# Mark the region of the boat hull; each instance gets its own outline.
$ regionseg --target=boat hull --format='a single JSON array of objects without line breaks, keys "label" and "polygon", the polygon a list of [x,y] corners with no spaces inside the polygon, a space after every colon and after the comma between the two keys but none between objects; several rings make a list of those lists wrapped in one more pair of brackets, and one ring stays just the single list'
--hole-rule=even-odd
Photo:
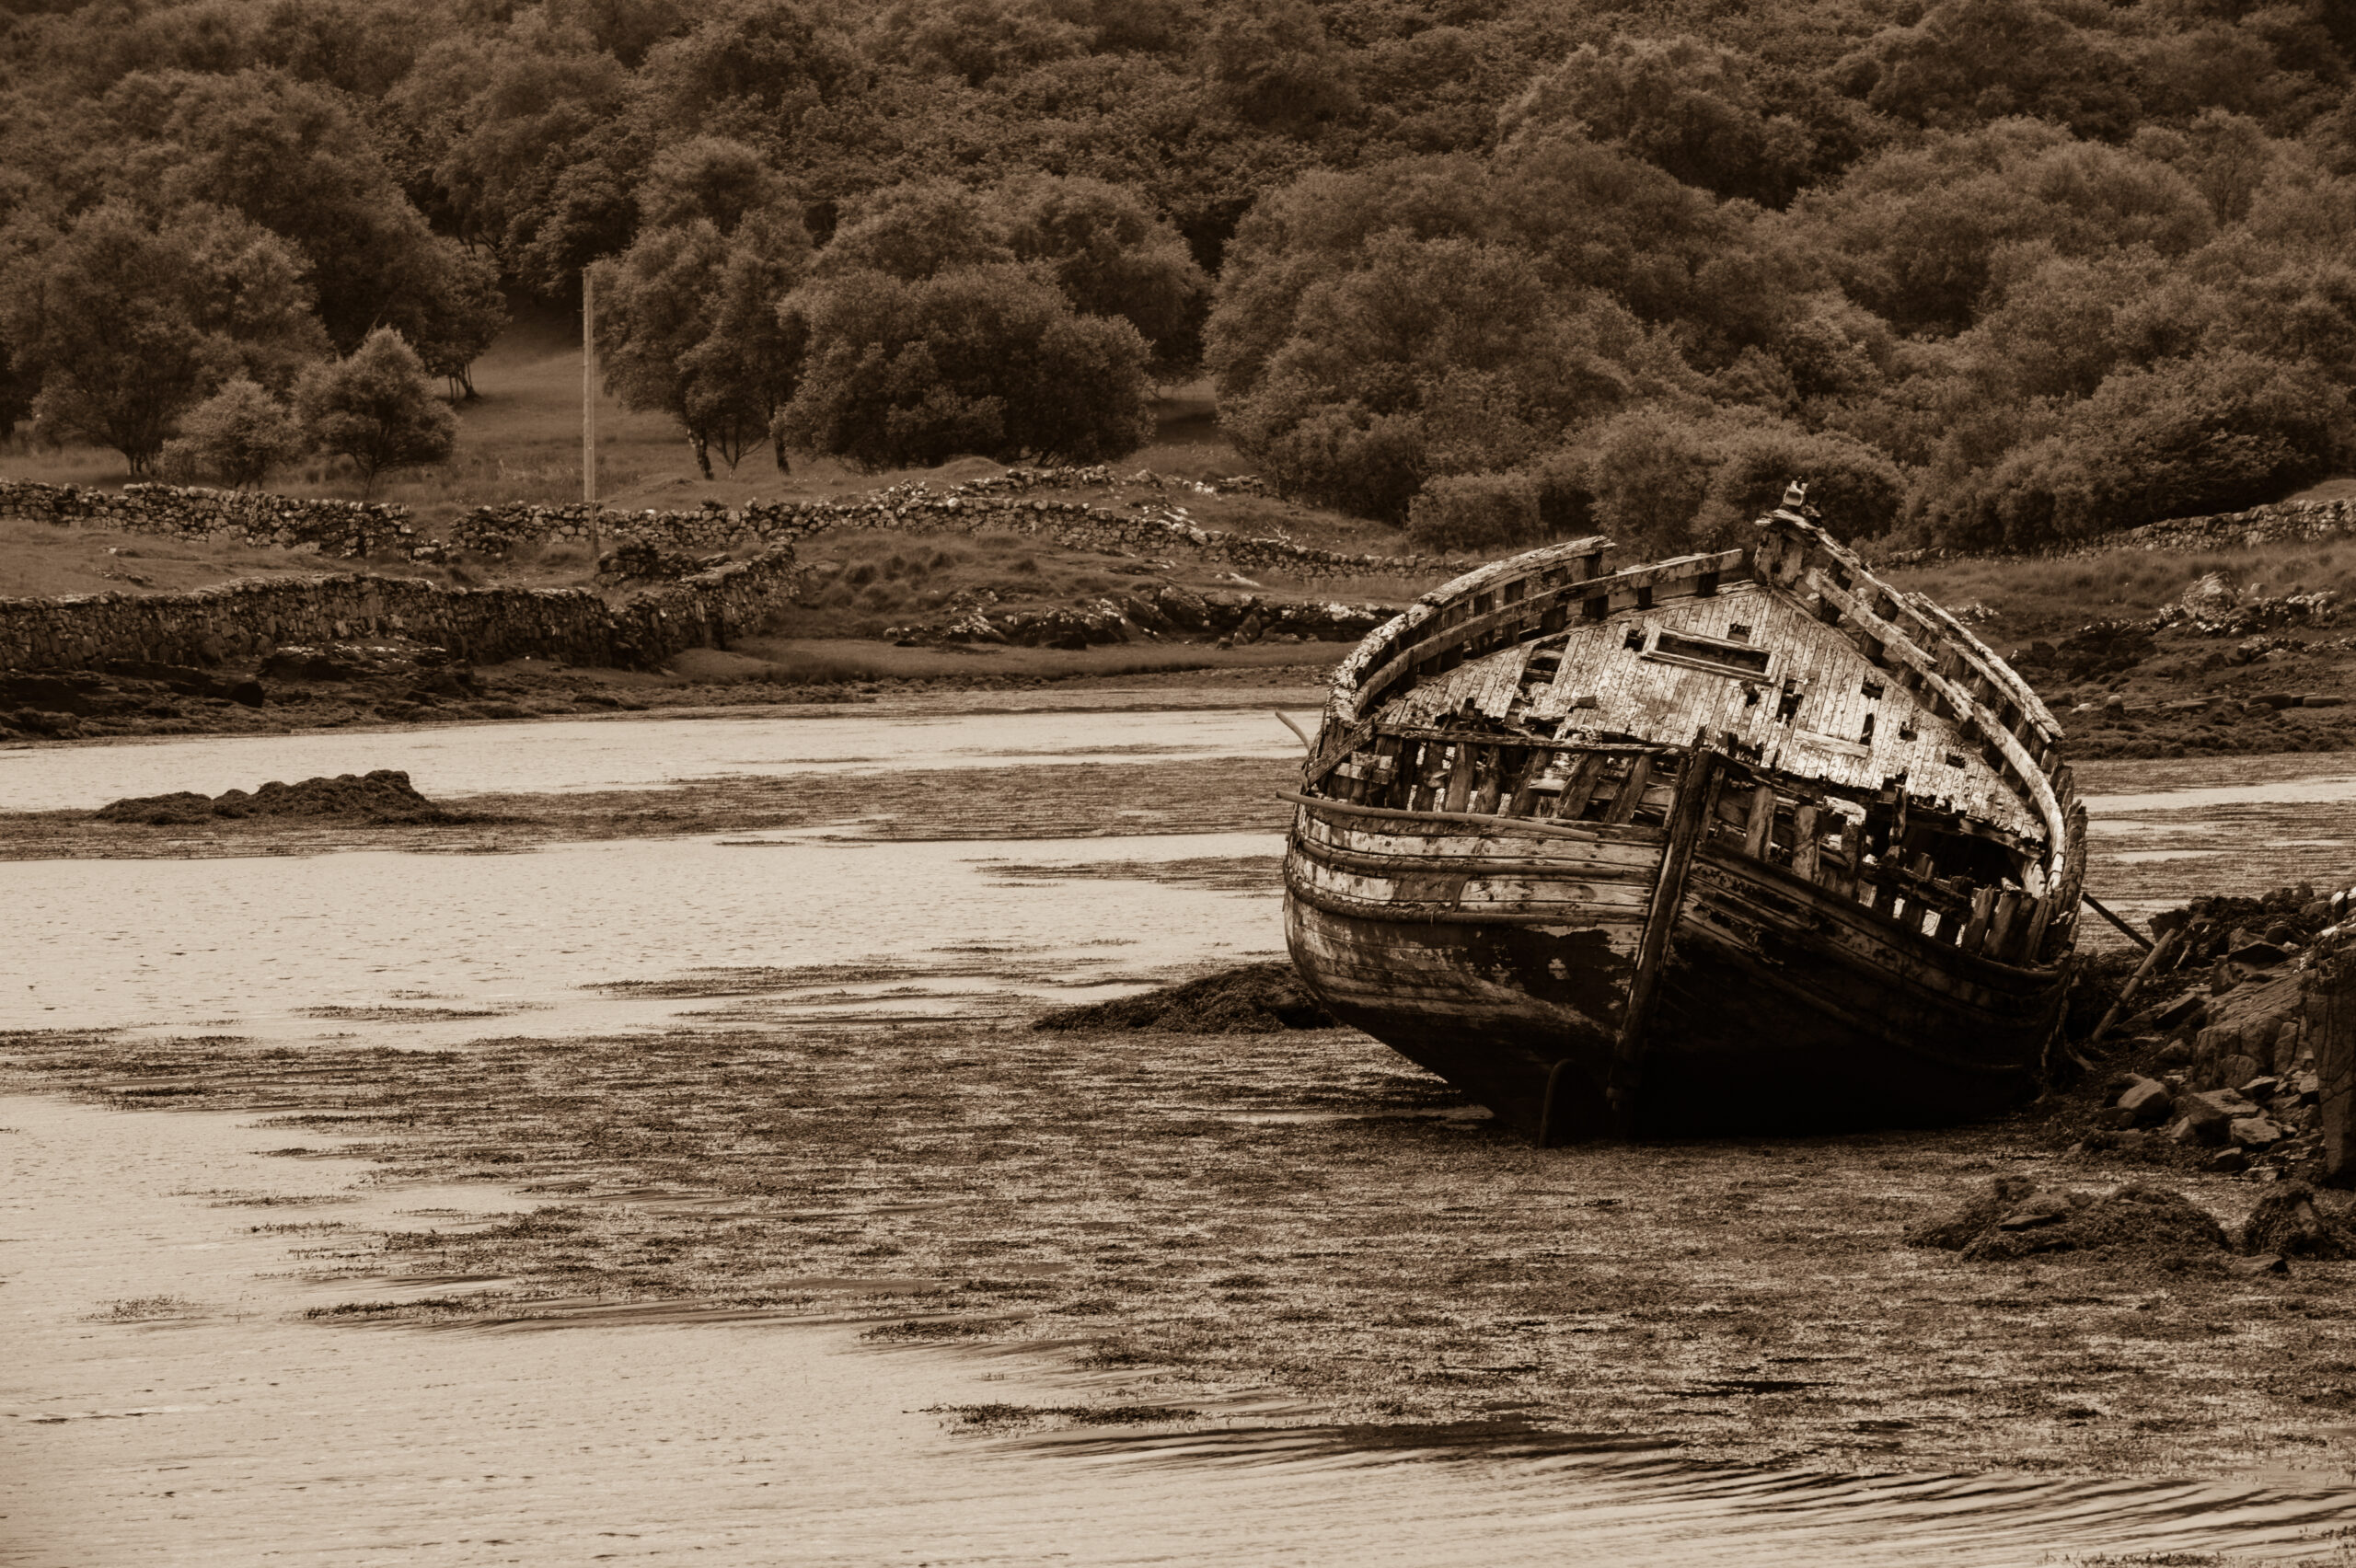
[{"label": "boat hull", "polygon": [[[1297,970],[1334,1014],[1458,1086],[1524,1134],[1549,1142],[1629,1131],[1651,1135],[1937,1125],[1998,1113],[2029,1095],[2062,1003],[2064,970],[2008,965],[1960,951],[1776,867],[1704,845],[1683,880],[1646,1030],[1646,1043],[1631,1113],[1615,1118],[1605,1091],[1638,968],[1637,951],[1663,850],[1657,829],[1598,829],[1595,844],[1613,864],[1522,874],[1505,896],[1484,867],[1519,861],[1538,841],[1488,834],[1468,856],[1461,823],[1365,823],[1304,808],[1288,858],[1287,936]],[[1374,876],[1348,870],[1349,854],[1404,866],[1403,847],[1421,844],[1431,869]]]}]

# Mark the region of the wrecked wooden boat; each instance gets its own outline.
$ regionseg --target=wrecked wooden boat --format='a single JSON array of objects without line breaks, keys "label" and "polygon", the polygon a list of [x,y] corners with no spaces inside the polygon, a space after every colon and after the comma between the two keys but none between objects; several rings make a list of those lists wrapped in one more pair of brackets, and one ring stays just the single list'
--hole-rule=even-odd
[{"label": "wrecked wooden boat", "polygon": [[1948,613],[1877,578],[1822,529],[1796,486],[1747,547],[1607,571],[1603,538],[1556,545],[1487,565],[1442,586],[1369,636],[1340,668],[1298,793],[1286,860],[1288,940],[1299,974],[1334,1013],[1452,1082],[1541,1144],[1600,1136],[1939,1124],[1994,1113],[2029,1094],[2062,1004],[2085,868],[2085,824],[2053,719],[2027,685]]}]

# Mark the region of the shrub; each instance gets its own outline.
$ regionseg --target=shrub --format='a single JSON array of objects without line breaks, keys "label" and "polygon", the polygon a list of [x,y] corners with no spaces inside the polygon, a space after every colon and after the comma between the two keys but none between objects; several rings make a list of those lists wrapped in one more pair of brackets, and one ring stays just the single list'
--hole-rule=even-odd
[{"label": "shrub", "polygon": [[371,332],[349,359],[316,366],[306,372],[296,386],[295,405],[304,431],[323,452],[350,457],[368,491],[387,470],[436,464],[446,459],[456,442],[456,418],[433,394],[422,361],[397,332],[382,327]]},{"label": "shrub", "polygon": [[1406,534],[1418,548],[1437,551],[1479,551],[1501,553],[1536,544],[1543,536],[1537,484],[1524,474],[1484,472],[1438,478],[1430,481],[1412,502]]},{"label": "shrub", "polygon": [[1597,525],[1624,548],[1666,554],[1684,548],[1693,536],[1693,522],[1708,492],[1710,481],[1725,455],[1710,424],[1649,407],[1615,417],[1588,431],[1580,444],[1586,454],[1586,475]]},{"label": "shrub", "polygon": [[184,467],[192,476],[208,476],[237,488],[259,484],[271,470],[300,458],[308,444],[291,410],[250,379],[239,375],[181,419],[182,437],[165,444],[166,470],[176,475]]},{"label": "shrub", "polygon": [[1809,502],[1820,512],[1823,526],[1842,539],[1883,534],[1896,522],[1904,496],[1905,478],[1880,451],[1840,432],[1812,432],[1781,421],[1744,428],[1725,439],[1725,456],[1710,477],[1703,500],[1693,522],[1695,545],[1724,544],[1741,537],[1744,527],[1776,506],[1787,484],[1796,478],[1807,482]]}]

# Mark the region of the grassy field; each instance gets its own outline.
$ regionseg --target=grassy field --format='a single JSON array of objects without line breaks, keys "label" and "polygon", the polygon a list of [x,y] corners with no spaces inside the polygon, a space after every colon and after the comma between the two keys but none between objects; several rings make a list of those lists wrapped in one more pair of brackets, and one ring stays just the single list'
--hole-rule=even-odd
[{"label": "grassy field", "polygon": [[[439,469],[394,475],[379,485],[374,498],[408,505],[429,529],[475,505],[503,502],[561,503],[581,500],[581,367],[576,318],[527,308],[473,368],[479,398],[455,406],[461,424],[453,461]],[[682,432],[665,415],[629,411],[601,392],[598,401],[599,499],[624,509],[690,507],[708,500],[733,505],[757,499],[823,499],[860,493],[915,478],[952,481],[997,471],[999,466],[970,457],[937,468],[864,471],[827,459],[795,459],[791,474],[780,474],[767,448],[748,454],[733,472],[715,457],[716,478],[702,479]],[[1159,433],[1148,446],[1115,465],[1125,472],[1142,467],[1184,478],[1218,480],[1249,469],[1219,431],[1207,381],[1166,388],[1156,403]],[[0,444],[0,472],[49,482],[114,486],[133,478],[120,453],[86,445],[47,449],[18,437]],[[1188,498],[1188,508],[1207,525],[1265,528],[1273,523],[1388,537],[1393,531],[1258,498]],[[341,461],[314,458],[274,476],[267,488],[287,494],[356,499],[364,493],[357,479]]]}]

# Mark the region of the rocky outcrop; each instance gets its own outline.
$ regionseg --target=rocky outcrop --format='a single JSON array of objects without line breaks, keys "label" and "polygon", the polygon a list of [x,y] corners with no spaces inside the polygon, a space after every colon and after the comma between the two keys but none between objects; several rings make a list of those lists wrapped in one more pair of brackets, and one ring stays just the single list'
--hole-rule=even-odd
[{"label": "rocky outcrop", "polygon": [[2318,628],[2335,623],[2339,608],[2336,593],[2328,590],[2274,595],[2251,583],[2235,588],[2220,572],[2211,571],[2192,583],[2176,603],[2165,607],[2150,624],[2155,631],[2177,627],[2199,635],[2240,638],[2286,628]]},{"label": "rocky outcrop", "polygon": [[616,605],[585,589],[451,588],[419,580],[346,574],[237,582],[179,594],[0,600],[0,670],[75,670],[126,660],[193,666],[259,661],[283,648],[348,643],[373,636],[404,638],[481,663],[530,655],[587,665],[648,667],[688,647],[723,646],[731,637],[761,629],[801,593],[806,574],[787,549],[637,591]]},{"label": "rocky outcrop", "polygon": [[190,539],[223,541],[275,548],[314,548],[325,557],[353,559],[387,548],[406,554],[416,542],[407,508],[394,504],[293,498],[262,491],[224,490],[152,483],[131,483],[118,490],[0,478],[0,513],[66,526],[88,526]]}]

